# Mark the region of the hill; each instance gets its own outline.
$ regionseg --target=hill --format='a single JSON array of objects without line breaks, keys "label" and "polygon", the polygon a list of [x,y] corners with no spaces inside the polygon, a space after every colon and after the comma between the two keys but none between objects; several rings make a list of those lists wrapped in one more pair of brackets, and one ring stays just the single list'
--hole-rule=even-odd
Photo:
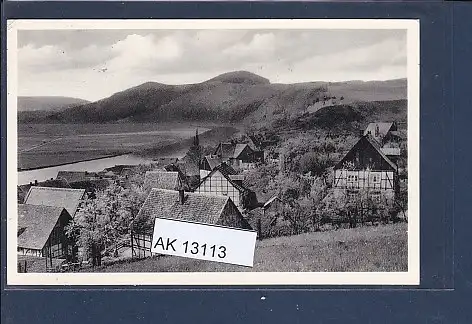
[{"label": "hill", "polygon": [[367,124],[371,122],[382,121],[395,121],[401,124],[406,124],[407,120],[407,100],[392,100],[384,101],[360,102],[323,107],[314,113],[306,113],[289,119],[283,118],[275,121],[272,126],[279,131],[286,130],[294,131],[298,130],[302,131],[315,128],[333,131],[350,132],[354,132],[359,129],[364,129]]},{"label": "hill", "polygon": [[75,106],[84,104],[89,103],[89,101],[81,99],[69,97],[53,96],[19,96],[17,99],[17,106],[18,111],[57,111]]},{"label": "hill", "polygon": [[230,123],[256,123],[269,124],[282,116],[295,116],[305,113],[309,107],[312,113],[325,106],[363,102],[406,99],[406,80],[401,80],[366,82],[351,82],[331,83],[321,82],[290,84],[273,84],[267,79],[249,72],[238,71],[222,74],[199,84],[172,85],[150,82],[128,89],[96,102],[89,103],[41,116],[21,116],[20,122],[101,123],[122,121],[137,122],[207,122]]}]

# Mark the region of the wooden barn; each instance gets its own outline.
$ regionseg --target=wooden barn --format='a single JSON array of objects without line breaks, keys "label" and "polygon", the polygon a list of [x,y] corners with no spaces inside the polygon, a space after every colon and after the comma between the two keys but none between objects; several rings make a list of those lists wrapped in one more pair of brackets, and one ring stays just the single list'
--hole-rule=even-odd
[{"label": "wooden barn", "polygon": [[24,202],[25,204],[34,205],[38,205],[60,207],[65,208],[70,215],[74,217],[78,208],[85,198],[86,194],[84,189],[55,188],[53,187],[42,187],[32,186],[26,196]]},{"label": "wooden barn", "polygon": [[370,196],[376,200],[380,200],[381,198],[394,199],[398,188],[398,170],[397,165],[390,160],[382,151],[377,141],[368,134],[361,138],[343,158],[334,166],[334,180],[333,187],[335,197],[339,198],[345,195],[354,198],[359,194],[361,190],[367,192]]},{"label": "wooden barn", "polygon": [[194,192],[199,193],[220,196],[229,197],[236,205],[241,210],[257,205],[257,199],[255,193],[245,187],[243,183],[243,176],[238,174],[233,173],[234,169],[228,167],[227,163],[222,163],[211,171],[206,177],[202,179],[200,183]]},{"label": "wooden barn", "polygon": [[18,233],[17,231],[18,243],[17,250],[19,255],[24,255],[60,259],[67,259],[72,256],[73,252],[72,245],[67,238],[65,228],[72,219],[72,218],[65,208],[59,207],[39,205],[19,204],[18,207]]},{"label": "wooden barn", "polygon": [[183,189],[188,190],[187,180],[181,172],[175,171],[155,170],[157,171],[147,171],[145,175],[144,183],[144,187],[147,189],[155,188],[171,190],[176,190]]},{"label": "wooden barn", "polygon": [[155,218],[159,217],[190,221],[208,224],[220,225],[235,228],[252,229],[248,222],[244,219],[241,213],[229,197],[225,197],[185,192],[182,190],[178,191],[161,189],[152,189],[149,194],[135,219],[133,223],[132,244],[133,256],[138,257],[144,257],[150,255],[150,251],[153,227]]}]

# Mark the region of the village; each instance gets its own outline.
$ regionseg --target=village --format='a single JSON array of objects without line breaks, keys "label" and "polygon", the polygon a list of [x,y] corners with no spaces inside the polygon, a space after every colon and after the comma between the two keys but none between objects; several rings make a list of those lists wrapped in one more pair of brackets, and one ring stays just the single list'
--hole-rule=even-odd
[{"label": "village", "polygon": [[91,271],[95,268],[116,262],[153,257],[151,246],[154,218],[159,217],[177,219],[257,231],[258,240],[310,233],[322,232],[407,221],[407,191],[406,132],[395,122],[372,122],[362,129],[348,147],[346,137],[326,135],[317,141],[307,140],[308,136],[284,141],[277,134],[263,133],[243,134],[212,147],[200,145],[198,129],[184,158],[156,158],[153,163],[145,165],[117,165],[99,172],[59,170],[56,177],[42,182],[35,181],[18,187],[18,272],[46,272]]}]

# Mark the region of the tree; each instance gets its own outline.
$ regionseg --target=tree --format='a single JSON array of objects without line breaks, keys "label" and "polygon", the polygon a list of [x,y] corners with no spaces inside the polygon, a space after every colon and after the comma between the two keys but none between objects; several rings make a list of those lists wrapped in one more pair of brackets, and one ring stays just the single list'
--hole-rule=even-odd
[{"label": "tree", "polygon": [[104,222],[99,205],[96,201],[96,199],[88,199],[77,212],[74,219],[69,224],[66,228],[66,232],[70,239],[74,240],[77,246],[82,249],[85,258],[92,258],[92,266],[101,265],[101,250],[103,246],[104,236]]},{"label": "tree", "polygon": [[108,250],[113,250],[117,253],[116,249],[117,243],[124,239],[127,239],[133,221],[142,205],[146,197],[146,193],[142,186],[132,184],[130,189],[126,189],[115,183],[103,190],[96,192],[96,199],[87,199],[83,205],[78,211],[74,219],[67,228],[67,235],[76,242],[77,246],[81,248],[84,254],[88,258],[92,258],[92,265],[96,266],[101,264],[102,253]]},{"label": "tree", "polygon": [[196,133],[192,145],[189,149],[184,158],[184,160],[188,161],[188,162],[197,166],[198,167],[200,162],[202,159],[204,155],[204,150],[199,141],[198,129],[197,128]]}]

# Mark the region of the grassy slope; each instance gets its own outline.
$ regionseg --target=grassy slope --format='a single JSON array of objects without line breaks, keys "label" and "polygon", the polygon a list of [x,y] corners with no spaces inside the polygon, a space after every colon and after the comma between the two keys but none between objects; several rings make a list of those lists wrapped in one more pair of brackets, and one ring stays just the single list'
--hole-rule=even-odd
[{"label": "grassy slope", "polygon": [[235,272],[243,271],[284,272],[321,272],[325,271],[338,272],[367,271],[371,272],[400,271],[407,271],[407,223],[390,225],[314,233],[309,233],[295,236],[275,238],[257,242],[255,256],[254,267],[250,268],[213,262],[170,256],[155,257],[137,261],[116,264],[98,269],[96,271],[105,272],[212,272],[218,271]]}]

